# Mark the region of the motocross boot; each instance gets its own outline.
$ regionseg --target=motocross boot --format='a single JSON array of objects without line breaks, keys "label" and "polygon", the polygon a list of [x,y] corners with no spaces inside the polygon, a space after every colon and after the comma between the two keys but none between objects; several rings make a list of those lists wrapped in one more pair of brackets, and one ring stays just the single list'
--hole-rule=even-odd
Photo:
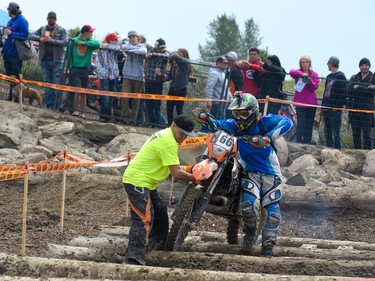
[{"label": "motocross boot", "polygon": [[245,227],[244,231],[245,233],[245,234],[243,238],[242,250],[246,252],[251,252],[256,239],[256,227],[251,228]]},{"label": "motocross boot", "polygon": [[263,230],[262,233],[262,238],[261,255],[267,257],[272,257],[273,252],[273,248],[276,243],[276,234],[274,230]]}]

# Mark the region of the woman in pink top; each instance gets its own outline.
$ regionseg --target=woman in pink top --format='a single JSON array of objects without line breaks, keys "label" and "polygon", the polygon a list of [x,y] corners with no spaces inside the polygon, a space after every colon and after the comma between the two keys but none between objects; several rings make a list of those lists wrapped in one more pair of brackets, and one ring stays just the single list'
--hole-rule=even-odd
[{"label": "woman in pink top", "polygon": [[[312,105],[318,105],[316,91],[319,85],[320,81],[318,77],[318,73],[311,69],[311,58],[308,56],[302,56],[299,61],[300,69],[292,69],[289,73],[295,81],[295,91],[294,102]],[[311,143],[314,120],[316,112],[316,107],[312,107],[299,105],[296,105],[297,120],[298,120],[297,124],[296,135],[298,143],[310,144]]]}]

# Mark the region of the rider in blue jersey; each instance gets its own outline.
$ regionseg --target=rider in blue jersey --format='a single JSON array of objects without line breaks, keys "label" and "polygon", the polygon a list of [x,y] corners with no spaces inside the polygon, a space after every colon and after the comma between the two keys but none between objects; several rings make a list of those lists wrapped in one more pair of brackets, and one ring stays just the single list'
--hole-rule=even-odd
[{"label": "rider in blue jersey", "polygon": [[[238,150],[241,164],[244,169],[241,182],[242,186],[242,197],[241,208],[244,224],[244,250],[251,250],[256,239],[257,221],[257,207],[260,199],[261,206],[266,210],[266,221],[262,233],[262,250],[261,252],[263,256],[272,256],[272,252],[273,248],[276,243],[276,235],[281,219],[279,204],[281,199],[281,170],[274,144],[275,140],[289,131],[293,125],[290,119],[282,116],[270,114],[265,116],[260,117],[258,103],[256,99],[253,95],[246,93],[236,93],[235,98],[228,108],[232,113],[235,119],[217,120],[211,117],[205,117],[205,112],[201,110],[194,110],[196,120],[203,125],[206,129],[213,130],[215,126],[239,138],[238,141]],[[245,141],[246,138],[252,141]]]}]

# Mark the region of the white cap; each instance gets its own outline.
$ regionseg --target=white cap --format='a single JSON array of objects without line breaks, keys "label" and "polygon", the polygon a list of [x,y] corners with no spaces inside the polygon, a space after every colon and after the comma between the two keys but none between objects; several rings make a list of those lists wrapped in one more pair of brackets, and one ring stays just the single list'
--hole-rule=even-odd
[{"label": "white cap", "polygon": [[236,53],[233,51],[229,51],[231,52],[228,52],[225,56],[229,58],[233,61],[237,61],[238,57]]}]

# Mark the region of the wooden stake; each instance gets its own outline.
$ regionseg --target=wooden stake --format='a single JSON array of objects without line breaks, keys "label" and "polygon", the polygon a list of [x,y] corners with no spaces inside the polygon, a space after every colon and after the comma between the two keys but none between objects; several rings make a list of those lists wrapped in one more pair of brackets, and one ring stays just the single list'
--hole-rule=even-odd
[{"label": "wooden stake", "polygon": [[269,97],[267,94],[266,99],[265,106],[264,107],[263,116],[267,115],[267,113],[269,101],[269,99],[268,101]]},{"label": "wooden stake", "polygon": [[27,215],[28,195],[28,172],[27,163],[26,166],[26,176],[24,179],[24,200],[23,205],[22,224],[22,230],[21,249],[21,256],[26,256],[26,231]]},{"label": "wooden stake", "polygon": [[20,112],[23,113],[23,87],[22,78],[22,74],[19,74],[19,79],[21,80],[19,84],[20,93],[19,94],[19,98],[18,96],[19,100],[20,108]]},{"label": "wooden stake", "polygon": [[[66,174],[67,172],[64,168],[62,178],[61,198],[61,202],[60,219],[60,231],[62,234],[64,227],[64,220],[65,204],[65,200],[66,182]],[[65,147],[63,164],[64,163],[65,165],[66,161],[67,151],[67,147]]]},{"label": "wooden stake", "polygon": [[174,186],[174,178],[172,175],[171,181],[171,185],[169,199],[169,206],[171,206],[172,199]]},{"label": "wooden stake", "polygon": [[[129,199],[127,193],[125,193],[125,218],[128,218],[129,216]],[[130,150],[128,150],[128,165],[130,164],[131,158]]]}]

